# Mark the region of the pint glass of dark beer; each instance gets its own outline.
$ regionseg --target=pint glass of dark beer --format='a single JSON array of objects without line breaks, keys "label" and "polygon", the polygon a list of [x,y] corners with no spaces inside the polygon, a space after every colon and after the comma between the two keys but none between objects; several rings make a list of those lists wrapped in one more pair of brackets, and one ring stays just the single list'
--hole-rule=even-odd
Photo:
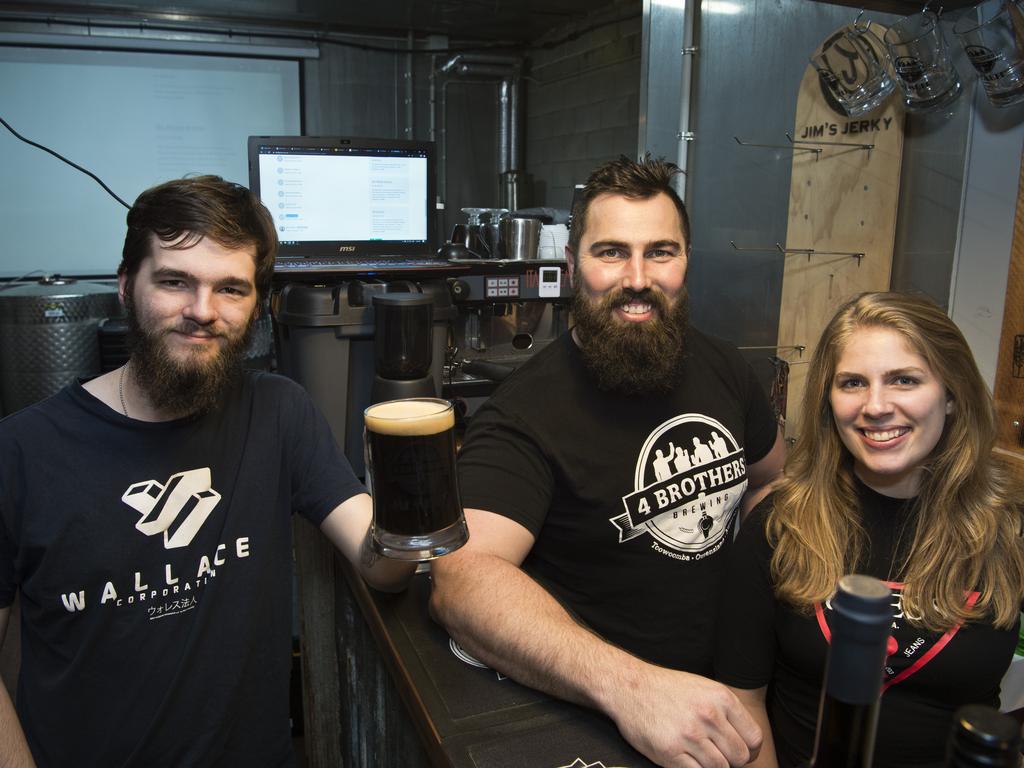
[{"label": "pint glass of dark beer", "polygon": [[464,544],[468,537],[455,472],[454,409],[449,401],[431,398],[409,398],[383,402],[370,406],[364,413],[367,474],[373,502],[372,540],[376,551],[388,557],[404,560],[427,560],[449,553]]}]

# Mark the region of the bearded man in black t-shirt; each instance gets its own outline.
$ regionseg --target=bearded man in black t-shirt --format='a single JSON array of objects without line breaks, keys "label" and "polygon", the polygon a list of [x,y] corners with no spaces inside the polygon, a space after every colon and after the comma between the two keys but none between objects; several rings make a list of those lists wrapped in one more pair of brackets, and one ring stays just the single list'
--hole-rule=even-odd
[{"label": "bearded man in black t-shirt", "polygon": [[460,483],[471,535],[466,547],[433,566],[432,611],[469,653],[520,682],[606,713],[636,749],[661,766],[744,764],[758,753],[760,730],[733,694],[710,679],[716,604],[723,563],[740,509],[752,507],[783,463],[782,440],[762,389],[735,349],[688,326],[685,278],[690,242],[686,210],[670,183],[676,167],[662,161],[619,159],[594,171],[575,210],[566,255],[574,292],[574,330],[549,345],[509,378],[473,418],[460,457]]},{"label": "bearded man in black t-shirt", "polygon": [[16,713],[5,687],[0,684],[0,765],[90,768],[168,768],[237,765],[281,768],[293,765],[288,706],[291,640],[291,517],[294,510],[319,527],[374,587],[398,590],[412,574],[412,565],[377,559],[368,546],[371,501],[338,448],[326,421],[300,386],[283,377],[241,370],[247,340],[270,286],[278,239],[270,215],[250,190],[208,175],[169,182],[140,194],[129,213],[118,287],[132,328],[129,363],[17,412],[0,422],[0,638],[2,642],[15,594],[21,595],[22,656]]}]

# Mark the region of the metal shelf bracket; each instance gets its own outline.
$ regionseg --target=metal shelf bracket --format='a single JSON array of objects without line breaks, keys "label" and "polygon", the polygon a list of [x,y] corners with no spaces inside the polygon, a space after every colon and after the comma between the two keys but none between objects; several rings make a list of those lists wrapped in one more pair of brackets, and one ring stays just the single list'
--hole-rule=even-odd
[{"label": "metal shelf bracket", "polygon": [[797,145],[826,146],[833,146],[850,147],[868,152],[868,158],[870,159],[871,150],[875,148],[875,143],[865,144],[844,142],[826,141],[809,141],[793,139],[791,135],[787,132],[785,135],[790,144]]},{"label": "metal shelf bracket", "polygon": [[759,143],[746,142],[734,135],[735,142],[742,146],[764,148],[781,149],[793,152],[810,152],[815,154],[815,160],[817,160],[823,150],[819,147],[806,147],[787,145],[761,144]]},{"label": "metal shelf bracket", "polygon": [[795,350],[800,358],[806,349],[806,345],[757,345],[755,346],[740,346],[736,348],[739,350],[774,350],[778,351],[791,350]]},{"label": "metal shelf bracket", "polygon": [[847,252],[821,251],[811,248],[787,248],[776,242],[773,246],[741,247],[737,246],[734,241],[730,241],[730,244],[734,250],[742,252],[764,252],[777,251],[786,255],[795,254],[807,255],[809,262],[811,256],[845,256],[857,259],[858,267],[866,254],[863,252]]}]

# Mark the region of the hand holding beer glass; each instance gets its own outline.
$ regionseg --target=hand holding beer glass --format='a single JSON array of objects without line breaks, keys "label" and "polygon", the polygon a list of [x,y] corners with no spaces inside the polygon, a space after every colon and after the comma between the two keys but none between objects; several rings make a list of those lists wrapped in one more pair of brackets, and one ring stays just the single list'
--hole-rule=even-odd
[{"label": "hand holding beer glass", "polygon": [[409,398],[382,402],[371,406],[364,411],[367,478],[373,501],[372,543],[378,553],[394,559],[414,561],[433,559],[458,549],[469,537],[463,514],[455,469],[454,410],[450,401],[433,398]]}]

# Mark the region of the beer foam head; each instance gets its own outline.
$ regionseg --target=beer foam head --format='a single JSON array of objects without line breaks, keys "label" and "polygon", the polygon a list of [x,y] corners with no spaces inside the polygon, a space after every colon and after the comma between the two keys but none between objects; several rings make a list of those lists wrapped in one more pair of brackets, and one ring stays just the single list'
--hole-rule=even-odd
[{"label": "beer foam head", "polygon": [[403,436],[422,436],[435,434],[454,428],[454,410],[446,400],[407,399],[384,402],[366,408],[364,415],[366,427],[374,433]]}]

